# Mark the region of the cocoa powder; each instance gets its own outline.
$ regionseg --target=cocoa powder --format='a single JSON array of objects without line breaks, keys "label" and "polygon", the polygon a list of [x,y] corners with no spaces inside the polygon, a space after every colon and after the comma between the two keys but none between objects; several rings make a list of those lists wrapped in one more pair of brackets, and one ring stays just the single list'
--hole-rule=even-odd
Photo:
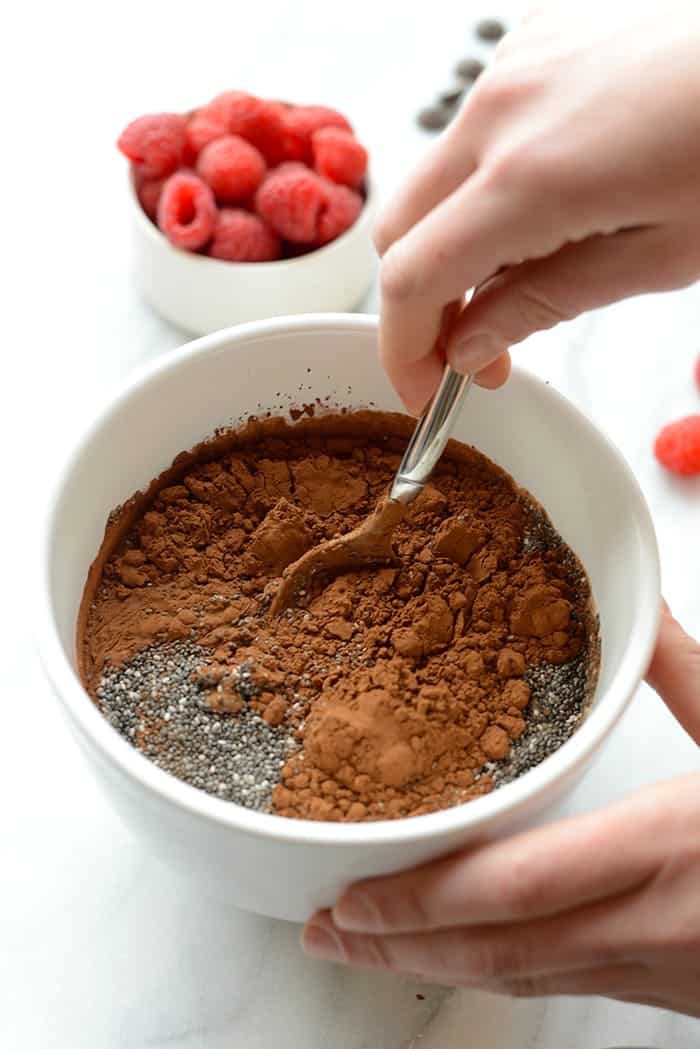
[{"label": "cocoa powder", "polygon": [[[120,666],[151,645],[178,642],[200,645],[212,655],[196,676],[209,709],[221,717],[238,717],[244,708],[292,734],[299,749],[288,760],[272,796],[272,810],[285,816],[335,820],[379,819],[420,814],[463,802],[492,788],[491,763],[503,761],[526,729],[530,689],[525,679],[534,666],[568,664],[596,648],[588,582],[575,557],[544,520],[542,511],[505,473],[475,450],[452,441],[434,476],[395,533],[396,566],[345,574],[302,595],[299,606],[272,620],[268,608],[282,570],[316,543],[357,526],[385,491],[399,463],[412,421],[399,416],[365,412],[301,420],[291,427],[278,418],[226,435],[183,456],[151,488],[114,515],[85,590],[77,638],[83,682],[95,697],[105,668]],[[596,667],[591,660],[585,688],[593,689]]]}]

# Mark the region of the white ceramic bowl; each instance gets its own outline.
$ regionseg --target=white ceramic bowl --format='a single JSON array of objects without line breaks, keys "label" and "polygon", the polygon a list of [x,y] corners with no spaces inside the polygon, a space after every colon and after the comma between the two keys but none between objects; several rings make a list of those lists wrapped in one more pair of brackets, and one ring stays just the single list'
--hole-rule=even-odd
[{"label": "white ceramic bowl", "polygon": [[363,211],[351,228],[327,245],[300,257],[265,263],[237,263],[211,258],[174,247],[144,213],[129,177],[128,188],[132,228],[134,273],[137,286],[142,296],[163,318],[195,335],[207,334],[231,325],[273,316],[300,314],[318,310],[331,312],[351,310],[360,302],[372,283],[376,265],[376,254],[372,240],[372,227],[375,210],[375,195],[370,181]]},{"label": "white ceramic bowl", "polygon": [[409,819],[350,825],[293,820],[247,810],[194,789],[157,768],[116,733],[83,690],[75,670],[75,622],[87,569],[98,549],[109,512],[168,465],[174,457],[220,427],[266,407],[275,409],[279,391],[285,404],[331,395],[339,405],[398,409],[398,402],[376,359],[377,320],[369,315],[315,315],[247,324],[200,339],[139,371],[99,414],[63,466],[47,509],[41,553],[40,644],[44,664],[69,724],[100,785],[129,824],[178,869],[197,878],[201,887],[246,909],[297,921],[334,899],[340,889],[355,878],[403,869],[473,840],[501,835],[545,818],[578,781],[630,700],[649,662],[657,629],[660,592],[658,555],[652,523],[641,490],[619,453],[577,409],[543,382],[519,368],[499,393],[472,390],[456,432],[458,439],[473,443],[504,467],[546,507],[554,523],[588,569],[601,622],[602,662],[594,708],[573,737],[557,752],[520,779],[464,806]]}]

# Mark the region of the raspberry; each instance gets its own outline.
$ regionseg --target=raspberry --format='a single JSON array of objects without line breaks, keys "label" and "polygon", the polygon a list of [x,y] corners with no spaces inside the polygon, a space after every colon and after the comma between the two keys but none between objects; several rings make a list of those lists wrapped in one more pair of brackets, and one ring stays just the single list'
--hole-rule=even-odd
[{"label": "raspberry", "polygon": [[207,145],[211,142],[226,135],[228,131],[227,123],[220,114],[214,111],[211,106],[205,106],[196,111],[189,120],[186,129],[187,142],[195,157]]},{"label": "raspberry", "polygon": [[208,144],[199,155],[196,166],[198,174],[205,180],[212,189],[218,201],[231,204],[244,201],[253,195],[264,177],[266,166],[262,155],[255,147],[237,135],[227,135]]},{"label": "raspberry", "polygon": [[671,472],[681,475],[691,475],[700,474],[700,415],[691,415],[676,421],[664,427],[657,436],[654,446],[654,452],[658,461]]},{"label": "raspberry", "polygon": [[289,172],[300,172],[306,174],[308,174],[310,170],[307,165],[299,161],[291,160],[287,160],[276,166],[270,174],[276,175]]},{"label": "raspberry", "polygon": [[319,218],[317,230],[317,243],[323,245],[333,240],[348,229],[355,222],[363,207],[363,199],[358,193],[343,185],[324,180],[324,184],[327,194],[327,203]]},{"label": "raspberry", "polygon": [[335,110],[322,106],[296,106],[287,112],[284,119],[286,152],[288,157],[308,162],[312,160],[311,141],[313,133],[323,128],[334,127],[352,132],[352,127],[344,116]]},{"label": "raspberry", "polygon": [[278,237],[262,219],[255,215],[242,209],[222,208],[219,212],[213,239],[208,251],[211,256],[220,259],[245,262],[257,262],[270,261],[280,257],[280,242]]},{"label": "raspberry", "polygon": [[148,217],[156,223],[158,205],[165,179],[160,177],[159,179],[144,179],[137,185],[137,196],[143,210]]},{"label": "raspberry", "polygon": [[179,247],[191,250],[196,250],[204,246],[213,233],[217,216],[217,209],[213,193],[209,186],[194,174],[187,172],[179,172],[168,178],[163,187],[158,205],[157,222],[160,229],[173,244]]},{"label": "raspberry", "polygon": [[314,132],[312,136],[312,151],[315,169],[320,175],[353,188],[357,188],[362,181],[367,167],[367,151],[354,137],[351,133],[338,128],[328,127]]},{"label": "raspberry", "polygon": [[284,120],[285,108],[282,104],[268,101],[240,92],[228,92],[219,96],[210,104],[225,116],[229,133],[240,136],[256,147],[272,167],[287,158]]},{"label": "raspberry", "polygon": [[245,92],[229,90],[219,94],[204,107],[213,115],[217,116],[220,119],[228,126],[230,118],[231,105],[239,98],[244,96]]},{"label": "raspberry", "polygon": [[139,164],[144,177],[156,178],[171,174],[182,163],[186,140],[185,132],[186,120],[182,115],[166,113],[141,116],[129,124],[118,138],[118,148],[132,161]]},{"label": "raspberry", "polygon": [[285,169],[272,172],[261,185],[256,195],[255,204],[258,214],[282,237],[296,243],[310,243],[316,241],[318,220],[328,201],[327,189],[312,171],[299,167],[292,168],[285,165]]}]

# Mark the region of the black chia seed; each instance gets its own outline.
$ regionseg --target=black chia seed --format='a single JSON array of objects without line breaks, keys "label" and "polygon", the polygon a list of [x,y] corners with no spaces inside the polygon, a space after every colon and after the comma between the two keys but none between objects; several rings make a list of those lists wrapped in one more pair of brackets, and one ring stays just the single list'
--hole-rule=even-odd
[{"label": "black chia seed", "polygon": [[[206,649],[191,643],[173,642],[144,649],[122,665],[104,669],[97,692],[97,699],[104,716],[120,734],[160,768],[195,787],[218,797],[254,810],[269,811],[273,788],[279,783],[283,765],[298,746],[287,728],[270,726],[247,706],[237,715],[224,715],[211,712],[203,701],[205,678],[195,678],[195,672],[211,660]],[[249,670],[240,668],[240,691],[243,698],[251,693]]]},{"label": "black chia seed", "polygon": [[509,754],[505,759],[485,765],[481,773],[491,775],[496,787],[509,783],[542,762],[569,739],[585,715],[587,707],[589,654],[585,651],[575,659],[559,666],[548,663],[529,668],[523,677],[531,690],[530,702],[525,712],[526,729],[522,736],[512,744]]},{"label": "black chia seed", "polygon": [[[506,759],[488,762],[479,774],[490,774],[496,787],[509,783],[540,763],[563,745],[572,735],[589,710],[595,688],[600,657],[598,622],[590,607],[585,611],[588,640],[582,651],[575,659],[563,664],[542,663],[528,668],[523,679],[531,689],[529,704],[524,713],[526,728],[521,737],[513,742]],[[590,592],[589,582],[580,562],[555,529],[545,511],[527,494],[522,498],[527,510],[527,523],[522,545],[523,554],[556,550],[566,571],[567,579],[579,599]]]}]

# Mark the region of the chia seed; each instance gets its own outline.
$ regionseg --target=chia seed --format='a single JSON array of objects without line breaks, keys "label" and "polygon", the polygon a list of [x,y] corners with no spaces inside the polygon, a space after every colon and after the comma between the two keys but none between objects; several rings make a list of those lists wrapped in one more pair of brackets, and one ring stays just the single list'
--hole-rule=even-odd
[{"label": "chia seed", "polygon": [[[100,680],[98,698],[103,715],[119,733],[160,768],[195,787],[216,796],[258,811],[269,811],[274,786],[279,782],[282,768],[289,757],[298,747],[290,731],[283,726],[271,727],[256,713],[246,706],[237,715],[225,715],[208,711],[202,701],[203,682],[193,676],[199,668],[211,662],[210,654],[204,648],[188,642],[173,642],[148,647],[120,666],[106,668]],[[239,670],[238,688],[242,696],[255,692],[250,669],[244,665]]]},{"label": "chia seed", "polygon": [[577,658],[563,665],[544,663],[528,669],[523,679],[531,689],[530,701],[525,713],[526,729],[520,738],[512,743],[508,756],[503,760],[486,764],[481,772],[491,775],[496,787],[511,782],[539,764],[562,746],[572,735],[584,717],[587,710],[590,690],[589,675],[590,657],[585,650]]},{"label": "chia seed", "polygon": [[[561,665],[544,663],[528,668],[523,679],[531,689],[530,701],[524,713],[526,728],[521,737],[512,743],[508,756],[504,760],[488,762],[479,774],[490,774],[496,787],[511,782],[539,764],[557,750],[571,737],[589,709],[596,683],[600,652],[598,622],[589,605],[586,611],[588,644],[574,660]],[[568,581],[580,597],[589,592],[589,584],[581,564],[556,531],[545,511],[529,495],[522,497],[528,515],[522,546],[523,555],[556,549],[566,572]]]}]

